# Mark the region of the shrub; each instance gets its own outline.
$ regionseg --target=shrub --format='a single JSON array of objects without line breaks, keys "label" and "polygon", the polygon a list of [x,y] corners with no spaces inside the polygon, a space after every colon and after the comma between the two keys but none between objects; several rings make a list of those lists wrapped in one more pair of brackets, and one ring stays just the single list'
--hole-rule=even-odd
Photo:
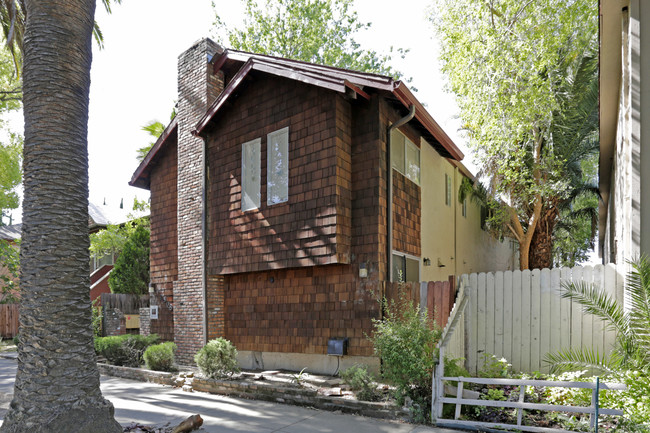
[{"label": "shrub", "polygon": [[372,373],[370,373],[365,365],[355,365],[342,372],[341,376],[345,383],[349,385],[353,391],[357,391],[356,395],[359,400],[368,401],[378,401],[381,397],[381,393],[377,391],[377,388]]},{"label": "shrub", "polygon": [[159,338],[155,333],[148,336],[126,334],[118,336],[100,337],[95,339],[95,351],[106,358],[111,364],[132,367],[140,367],[143,362],[143,354],[148,347],[159,342]]},{"label": "shrub", "polygon": [[18,346],[19,344],[19,335],[17,335],[13,337],[13,341],[14,345]]},{"label": "shrub", "polygon": [[383,320],[374,320],[374,334],[371,339],[373,343],[375,352],[383,361],[383,376],[396,386],[396,396],[399,403],[403,405],[406,395],[414,401],[413,411],[416,416],[416,421],[423,421],[418,418],[424,414],[431,403],[431,378],[434,367],[435,353],[435,346],[441,335],[441,331],[432,319],[423,311],[411,301],[400,297],[399,301],[389,303],[384,301],[385,316]]},{"label": "shrub", "polygon": [[146,349],[143,355],[146,367],[149,369],[157,371],[174,371],[174,354],[177,348],[176,344],[172,342],[166,342],[150,346]]},{"label": "shrub", "polygon": [[236,358],[237,354],[236,348],[230,341],[223,338],[218,338],[208,342],[195,356],[194,359],[202,374],[207,377],[212,378],[230,376],[239,371]]}]

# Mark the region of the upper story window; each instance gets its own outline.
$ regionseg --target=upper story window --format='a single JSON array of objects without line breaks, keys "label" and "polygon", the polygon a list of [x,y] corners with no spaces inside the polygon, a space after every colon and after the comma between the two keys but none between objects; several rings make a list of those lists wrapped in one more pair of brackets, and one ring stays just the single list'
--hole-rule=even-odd
[{"label": "upper story window", "polygon": [[261,174],[261,139],[258,138],[242,144],[242,153],[241,210],[246,211],[256,209],[260,207],[261,196],[260,192]]},{"label": "upper story window", "polygon": [[289,128],[285,127],[267,135],[267,204],[272,205],[288,201],[289,171],[289,154],[288,150],[289,134]]},{"label": "upper story window", "polygon": [[415,183],[420,185],[420,149],[402,133],[396,129],[391,130],[391,155],[392,167],[399,172]]}]

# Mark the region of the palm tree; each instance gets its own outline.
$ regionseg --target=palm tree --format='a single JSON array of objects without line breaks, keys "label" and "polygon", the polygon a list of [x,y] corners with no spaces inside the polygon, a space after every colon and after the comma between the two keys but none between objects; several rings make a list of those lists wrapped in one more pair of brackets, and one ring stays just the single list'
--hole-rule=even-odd
[{"label": "palm tree", "polygon": [[627,279],[626,294],[629,304],[627,310],[614,298],[588,284],[565,284],[562,296],[578,302],[585,313],[594,315],[602,320],[608,328],[616,332],[615,346],[610,354],[599,353],[589,349],[578,350],[570,349],[546,356],[544,361],[551,365],[551,370],[555,373],[564,371],[588,369],[604,372],[614,372],[624,369],[632,369],[650,372],[650,262],[647,256],[642,256],[631,263],[632,267]]},{"label": "palm tree", "polygon": [[[576,71],[571,71],[568,65],[563,68],[572,79],[563,81],[569,83],[569,87],[556,89],[561,108],[554,113],[551,129],[552,142],[548,145],[561,163],[562,178],[567,182],[566,194],[562,196],[548,197],[544,202],[541,214],[530,244],[530,257],[529,268],[551,268],[553,264],[553,243],[556,227],[563,217],[574,222],[578,221],[589,224],[594,228],[591,232],[591,240],[595,235],[595,228],[597,201],[592,201],[592,206],[588,208],[583,206],[577,214],[573,213],[574,206],[578,200],[587,196],[598,197],[598,188],[595,181],[585,178],[583,171],[583,162],[599,153],[598,74],[598,56],[588,53],[581,60]],[[590,216],[591,221],[577,216]],[[564,224],[565,229],[572,226]]]},{"label": "palm tree", "polygon": [[26,23],[24,45],[24,114],[25,120],[23,225],[21,251],[21,292],[19,360],[13,399],[0,432],[122,432],[121,426],[113,418],[114,407],[101,394],[91,323],[89,291],[88,187],[87,129],[93,23],[95,0],[25,0]]}]

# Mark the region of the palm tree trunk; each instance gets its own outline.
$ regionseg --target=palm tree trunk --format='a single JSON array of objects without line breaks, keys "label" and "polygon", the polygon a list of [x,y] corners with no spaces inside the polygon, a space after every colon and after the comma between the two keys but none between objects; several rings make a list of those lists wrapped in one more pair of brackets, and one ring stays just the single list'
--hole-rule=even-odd
[{"label": "palm tree trunk", "polygon": [[113,419],[113,405],[104,399],[99,388],[99,377],[93,345],[89,292],[88,185],[87,131],[91,59],[91,38],[95,5],[95,0],[25,0],[27,20],[24,47],[24,112],[25,122],[23,227],[21,249],[21,284],[20,339],[17,374],[13,400],[0,431],[5,432],[122,432],[121,426]]},{"label": "palm tree trunk", "polygon": [[529,269],[537,269],[552,268],[553,264],[553,231],[559,215],[559,211],[555,205],[551,205],[550,209],[545,208],[539,221],[535,228],[529,251]]}]

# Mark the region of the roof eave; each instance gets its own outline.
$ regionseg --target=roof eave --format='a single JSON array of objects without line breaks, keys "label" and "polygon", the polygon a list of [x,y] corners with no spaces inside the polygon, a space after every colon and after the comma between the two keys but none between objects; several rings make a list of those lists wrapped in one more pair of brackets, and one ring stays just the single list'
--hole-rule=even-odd
[{"label": "roof eave", "polygon": [[415,117],[439,142],[454,160],[461,161],[464,157],[464,155],[451,139],[437,123],[407,87],[400,81],[396,81],[394,88],[393,93],[402,104],[406,107],[411,105],[415,105],[416,109]]}]

